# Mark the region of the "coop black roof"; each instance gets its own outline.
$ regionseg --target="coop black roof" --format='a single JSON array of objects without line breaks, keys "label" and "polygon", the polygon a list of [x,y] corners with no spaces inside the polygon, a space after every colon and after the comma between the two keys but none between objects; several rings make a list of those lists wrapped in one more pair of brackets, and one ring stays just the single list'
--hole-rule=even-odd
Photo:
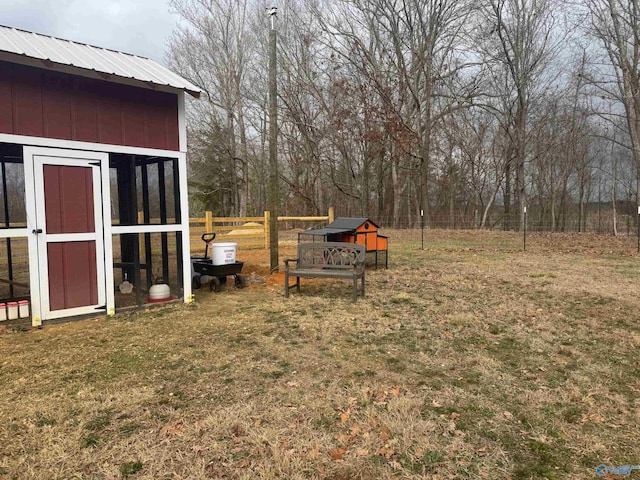
[{"label": "coop black roof", "polygon": [[354,230],[356,229],[366,222],[368,222],[378,227],[376,223],[367,218],[363,217],[338,217],[331,224],[327,225],[326,229],[341,229]]},{"label": "coop black roof", "polygon": [[364,217],[338,217],[332,223],[321,229],[304,231],[305,232],[299,232],[303,235],[320,236],[325,236],[333,234],[353,232],[359,227],[366,222],[369,222],[377,227],[379,226],[369,219]]}]

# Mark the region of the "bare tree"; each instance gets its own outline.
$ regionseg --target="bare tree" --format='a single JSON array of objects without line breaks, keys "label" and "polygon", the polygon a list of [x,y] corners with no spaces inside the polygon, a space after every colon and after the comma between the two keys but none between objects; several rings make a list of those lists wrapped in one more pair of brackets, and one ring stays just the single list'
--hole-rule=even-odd
[{"label": "bare tree", "polygon": [[[247,136],[247,128],[245,124],[246,98],[243,92],[246,87],[245,76],[252,43],[247,16],[248,3],[240,0],[171,0],[170,5],[186,21],[174,34],[169,45],[168,59],[170,66],[202,88],[208,111],[206,117],[224,132],[224,153],[222,157],[211,159],[212,162],[222,161],[230,165],[226,172],[231,173],[233,213],[245,216],[249,199],[249,154]],[[212,130],[200,129],[201,133],[206,134]]]},{"label": "bare tree", "polygon": [[587,0],[587,4],[591,17],[589,32],[600,41],[612,68],[611,75],[604,72],[594,82],[601,94],[620,101],[624,107],[626,121],[636,173],[636,204],[640,196],[640,6],[638,0]]},{"label": "bare tree", "polygon": [[[527,157],[528,124],[531,105],[537,92],[541,89],[543,77],[552,58],[561,44],[562,36],[558,36],[557,25],[559,13],[559,3],[552,0],[488,0],[483,3],[484,29],[481,33],[486,39],[482,46],[486,60],[501,67],[508,80],[500,83],[507,89],[509,99],[513,161],[515,172],[515,187],[517,207],[520,214],[520,229],[524,223],[524,207],[527,203],[527,194],[525,172]],[[507,169],[507,184],[509,184],[511,165]]]}]

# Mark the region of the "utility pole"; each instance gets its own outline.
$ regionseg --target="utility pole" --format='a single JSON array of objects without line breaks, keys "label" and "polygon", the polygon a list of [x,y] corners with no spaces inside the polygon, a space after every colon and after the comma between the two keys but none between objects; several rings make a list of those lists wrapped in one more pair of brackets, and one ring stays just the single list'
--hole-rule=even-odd
[{"label": "utility pole", "polygon": [[279,198],[278,175],[277,152],[277,135],[278,131],[277,120],[277,80],[276,82],[277,68],[276,64],[277,58],[277,33],[275,27],[277,12],[277,7],[272,7],[268,9],[268,14],[270,18],[269,53],[269,161],[270,171],[268,193],[268,199],[270,214],[270,272],[278,271],[279,267],[278,238],[278,206]]}]

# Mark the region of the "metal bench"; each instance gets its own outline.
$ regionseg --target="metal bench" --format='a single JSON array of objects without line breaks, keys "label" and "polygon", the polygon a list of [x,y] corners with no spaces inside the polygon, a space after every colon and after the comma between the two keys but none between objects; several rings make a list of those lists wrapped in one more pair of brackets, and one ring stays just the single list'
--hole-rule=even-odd
[{"label": "metal bench", "polygon": [[[299,293],[300,290],[300,278],[331,278],[353,280],[353,301],[356,302],[359,291],[365,296],[365,246],[351,243],[333,242],[319,242],[315,243],[298,243],[298,259],[285,259],[285,297],[289,298],[289,289],[294,286]],[[290,286],[288,277],[296,277],[296,282]],[[361,279],[361,288],[358,287],[358,279]],[[295,267],[290,269],[290,264],[295,262]]]}]

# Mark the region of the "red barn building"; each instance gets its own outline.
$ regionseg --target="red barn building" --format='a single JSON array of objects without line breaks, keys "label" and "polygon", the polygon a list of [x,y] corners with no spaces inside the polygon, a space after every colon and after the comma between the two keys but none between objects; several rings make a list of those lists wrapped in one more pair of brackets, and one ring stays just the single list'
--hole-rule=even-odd
[{"label": "red barn building", "polygon": [[[33,326],[58,318],[106,311],[109,315],[122,307],[145,303],[153,278],[162,277],[175,298],[191,299],[188,204],[187,199],[185,93],[199,97],[199,88],[155,62],[145,58],[11,28],[0,26],[0,305],[28,299]],[[133,293],[122,293],[117,287],[126,280],[134,285]]]}]

